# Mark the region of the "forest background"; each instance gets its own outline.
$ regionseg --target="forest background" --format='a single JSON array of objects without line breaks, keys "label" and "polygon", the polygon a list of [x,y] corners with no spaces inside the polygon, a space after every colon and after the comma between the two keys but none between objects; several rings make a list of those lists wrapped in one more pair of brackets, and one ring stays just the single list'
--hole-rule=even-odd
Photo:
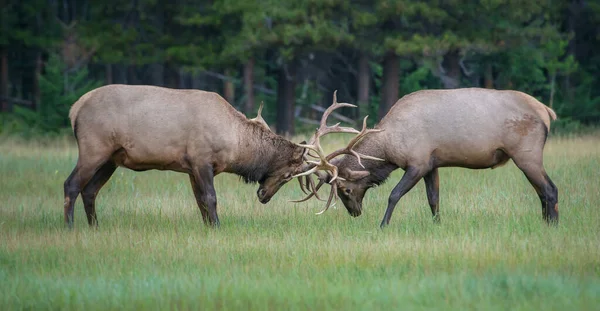
[{"label": "forest background", "polygon": [[313,124],[320,114],[320,107],[330,105],[333,91],[337,90],[340,101],[357,104],[359,109],[347,108],[337,118],[351,123],[369,114],[371,127],[403,95],[420,89],[474,87],[518,90],[531,94],[554,109],[559,117],[552,130],[571,132],[600,123],[600,1],[568,0],[482,0],[478,1],[440,0],[419,1],[265,0],[164,1],[150,0],[2,0],[0,19],[0,134],[16,134],[26,137],[70,132],[68,110],[81,94],[104,84],[146,84],[178,88],[193,88],[217,92],[249,117],[255,114],[261,101],[265,106],[263,116],[278,133],[288,135],[314,128]]}]

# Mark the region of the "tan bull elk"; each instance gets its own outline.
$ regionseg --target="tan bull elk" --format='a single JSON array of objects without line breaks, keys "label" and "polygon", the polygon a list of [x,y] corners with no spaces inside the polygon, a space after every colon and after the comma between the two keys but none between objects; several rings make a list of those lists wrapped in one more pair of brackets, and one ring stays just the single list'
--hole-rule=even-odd
[{"label": "tan bull elk", "polygon": [[[401,98],[367,136],[365,128],[349,145],[343,152],[337,151],[327,155],[317,151],[318,161],[312,161],[305,165],[305,172],[296,176],[306,176],[305,184],[312,192],[304,201],[315,195],[325,180],[332,184],[332,192],[326,206],[327,210],[336,192],[352,217],[361,215],[363,197],[368,189],[384,182],[393,170],[401,168],[406,172],[390,194],[381,227],[388,225],[397,202],[423,177],[425,183],[427,196],[434,219],[439,222],[439,186],[438,167],[461,167],[473,169],[495,168],[505,164],[510,158],[529,180],[541,200],[543,218],[549,223],[558,223],[558,189],[546,174],[543,164],[543,150],[550,127],[550,122],[556,119],[555,112],[531,96],[518,91],[467,88],[447,90],[426,90],[414,92]],[[324,133],[320,128],[310,141],[310,150],[322,151],[318,138]],[[321,170],[328,171],[327,177],[321,176],[321,182],[316,187],[310,178],[310,174]],[[325,124],[328,113],[324,113],[321,125]],[[366,160],[360,161],[361,155],[370,155]],[[335,158],[342,154],[347,154],[341,158]],[[383,160],[375,162],[374,157]]]},{"label": "tan bull elk", "polygon": [[79,154],[77,164],[64,184],[64,216],[66,224],[72,227],[74,202],[81,193],[89,226],[96,225],[95,197],[119,165],[137,171],[156,169],[176,171],[188,174],[195,197],[205,223],[218,226],[217,202],[213,179],[217,174],[225,172],[239,175],[247,182],[256,182],[260,184],[257,194],[261,203],[267,203],[282,185],[286,183],[303,163],[305,149],[273,133],[260,115],[250,120],[237,111],[218,94],[197,90],[178,90],[152,86],[109,85],[91,91],[81,97],[72,107],[69,115],[78,146]]}]

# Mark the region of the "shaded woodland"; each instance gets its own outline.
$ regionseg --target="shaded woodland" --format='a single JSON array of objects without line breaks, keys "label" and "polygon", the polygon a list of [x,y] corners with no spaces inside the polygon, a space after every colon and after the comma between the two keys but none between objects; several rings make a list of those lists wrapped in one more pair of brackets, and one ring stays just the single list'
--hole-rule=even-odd
[{"label": "shaded woodland", "polygon": [[0,132],[56,132],[69,127],[68,112],[70,105],[86,91],[104,84],[147,84],[177,88],[193,88],[218,92],[234,106],[249,116],[254,115],[260,103],[264,102],[263,116],[278,133],[291,135],[305,129],[313,129],[320,107],[330,105],[333,91],[337,89],[340,101],[357,104],[360,109],[346,109],[338,118],[351,122],[369,114],[371,123],[379,120],[401,96],[419,89],[472,87],[521,90],[532,95],[553,108],[559,116],[558,128],[600,123],[600,1],[560,0],[401,1],[281,0],[216,0],[210,1],[188,0],[163,1],[151,0],[4,0],[0,12]]}]

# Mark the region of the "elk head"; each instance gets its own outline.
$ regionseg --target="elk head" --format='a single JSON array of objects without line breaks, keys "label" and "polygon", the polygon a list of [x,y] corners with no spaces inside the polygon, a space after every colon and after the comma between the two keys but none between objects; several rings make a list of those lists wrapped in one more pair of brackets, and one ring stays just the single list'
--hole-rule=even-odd
[{"label": "elk head", "polygon": [[[264,136],[269,137],[268,140],[275,143],[268,146],[268,151],[260,152],[254,155],[253,162],[257,164],[253,167],[253,171],[244,174],[247,182],[259,182],[259,187],[257,194],[259,201],[264,204],[268,203],[281,187],[293,178],[292,176],[300,172],[302,167],[307,149],[297,144],[293,143],[278,136],[273,133],[268,125],[261,115],[263,107],[263,103],[261,103],[256,117],[248,120],[262,130]],[[304,141],[299,144],[304,144]]]},{"label": "elk head", "polygon": [[[261,203],[266,204],[284,184],[293,179],[294,175],[302,170],[305,155],[307,151],[306,149],[295,144],[289,143],[290,144],[289,148],[282,148],[275,155],[276,158],[270,161],[263,159],[265,165],[269,165],[269,171],[264,175],[262,179],[258,180],[259,184],[259,188],[257,191],[258,198]],[[301,144],[305,144],[304,140]]]},{"label": "elk head", "polygon": [[[338,167],[339,159],[334,159],[341,155],[349,155],[355,157],[359,165],[364,168],[361,159],[366,159],[380,161],[384,160],[359,153],[352,149],[360,140],[370,133],[380,132],[380,129],[367,129],[367,115],[364,119],[361,131],[352,128],[340,127],[338,123],[332,126],[326,126],[327,118],[333,110],[343,107],[357,107],[346,103],[338,103],[334,92],[332,105],[324,112],[319,127],[308,143],[298,145],[309,150],[305,158],[306,162],[303,167],[302,172],[292,177],[298,177],[301,189],[307,196],[303,199],[292,201],[297,202],[306,201],[314,196],[319,200],[318,191],[323,184],[327,183],[331,185],[331,190],[325,208],[317,214],[323,214],[339,196],[351,216],[360,216],[362,209],[362,200],[368,187],[362,187],[360,183],[354,183],[369,175],[369,171],[357,171],[346,168],[340,171]],[[320,137],[330,133],[352,133],[357,134],[348,144],[345,148],[338,149],[326,156],[320,144]],[[312,173],[318,176],[319,182],[316,186],[311,177]],[[317,160],[311,160],[307,157],[311,157]]]}]

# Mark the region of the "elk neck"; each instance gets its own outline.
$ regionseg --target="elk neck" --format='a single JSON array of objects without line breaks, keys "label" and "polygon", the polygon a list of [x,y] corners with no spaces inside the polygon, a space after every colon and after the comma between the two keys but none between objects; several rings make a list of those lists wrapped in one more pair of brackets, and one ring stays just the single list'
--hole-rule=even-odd
[{"label": "elk neck", "polygon": [[294,151],[297,147],[291,142],[256,123],[249,122],[244,124],[239,132],[238,147],[237,157],[230,166],[229,172],[237,174],[247,183],[261,182],[268,177],[270,173],[287,164],[293,156]]},{"label": "elk neck", "polygon": [[360,181],[370,186],[376,186],[382,184],[398,166],[395,164],[389,161],[385,151],[385,143],[381,141],[383,135],[373,134],[369,134],[373,136],[367,136],[353,148],[358,153],[379,158],[386,161],[380,161],[364,159],[361,159],[361,162],[364,166],[364,168],[360,166],[355,156],[346,155],[340,160],[338,166],[341,171],[348,169],[358,171],[366,170],[370,172],[370,175]]}]

